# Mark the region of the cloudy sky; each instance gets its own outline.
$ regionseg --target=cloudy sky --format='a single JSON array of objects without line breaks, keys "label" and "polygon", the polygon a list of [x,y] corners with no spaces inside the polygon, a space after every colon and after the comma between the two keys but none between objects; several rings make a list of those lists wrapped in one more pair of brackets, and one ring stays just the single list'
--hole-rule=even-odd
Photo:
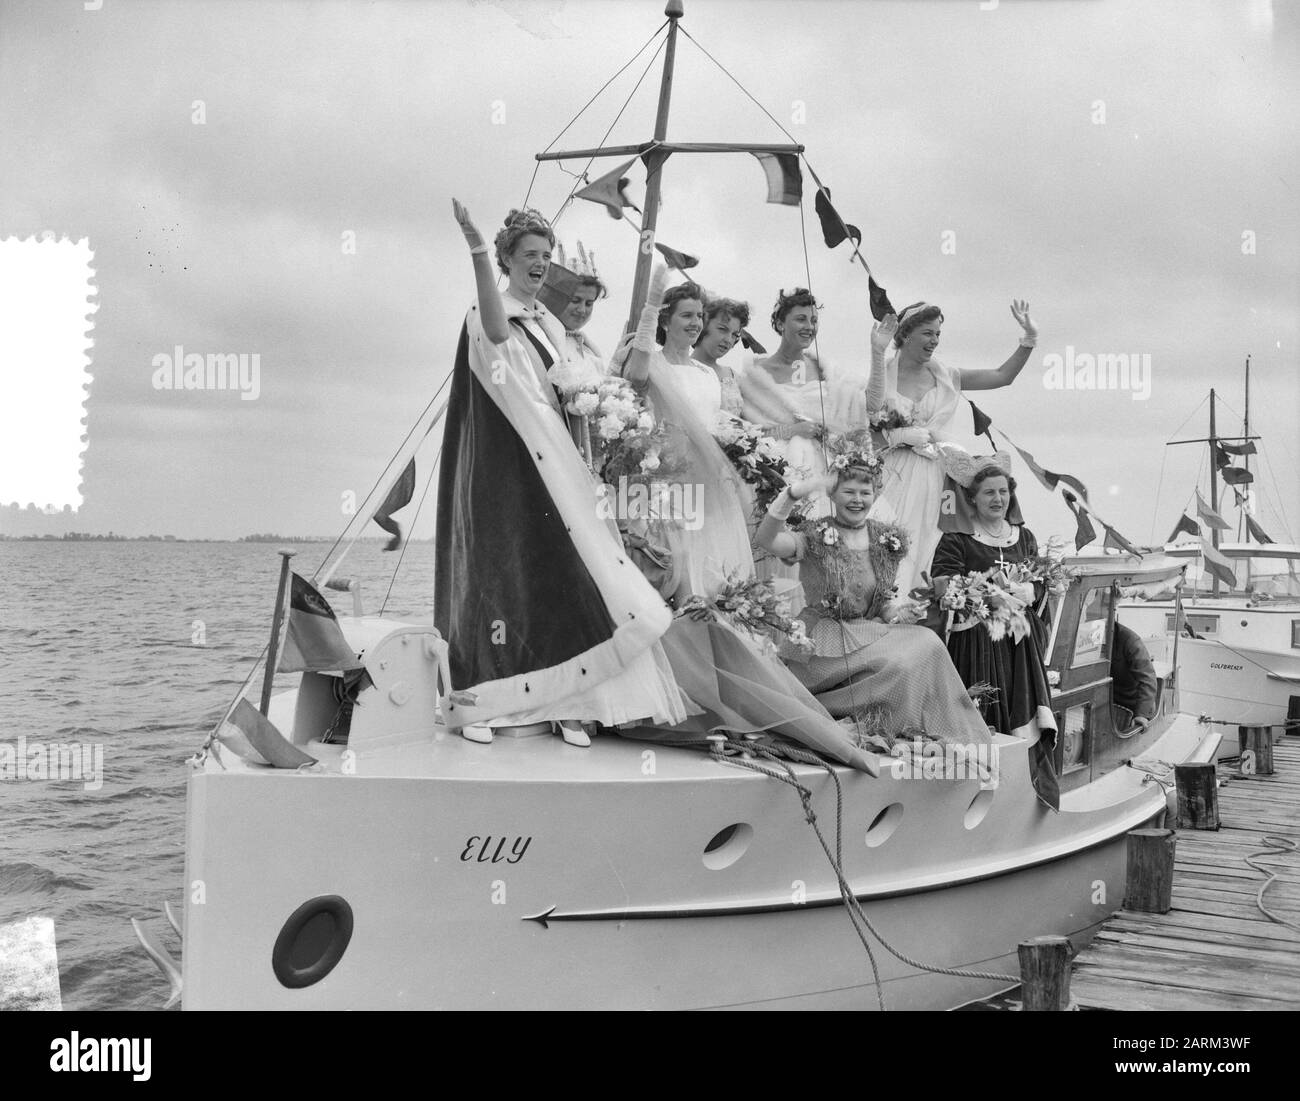
[{"label": "cloudy sky", "polygon": [[[451,196],[462,198],[487,234],[526,195],[538,153],[663,23],[661,0],[433,0],[392,4],[298,0],[105,0],[97,11],[70,0],[0,1],[0,236],[54,233],[90,240],[98,292],[81,512],[40,529],[233,538],[253,531],[334,534],[345,492],[363,495],[446,374],[473,287],[469,259],[451,213]],[[1008,301],[1028,297],[1043,339],[1017,384],[979,400],[997,424],[1051,468],[1075,473],[1092,487],[1098,512],[1139,542],[1164,536],[1190,497],[1205,448],[1164,448],[1167,439],[1206,434],[1204,399],[1212,385],[1222,394],[1220,430],[1240,424],[1243,360],[1252,355],[1252,427],[1266,437],[1259,519],[1279,539],[1300,534],[1297,135],[1300,5],[1264,0],[1050,0],[778,1],[686,0],[669,137],[684,140],[788,140],[695,44],[705,47],[799,141],[845,217],[864,229],[864,251],[897,306],[925,297],[946,311],[941,358],[960,367],[996,367],[1017,344]],[[868,362],[865,275],[820,242],[807,185],[807,258],[798,209],[765,203],[762,173],[751,157],[678,157],[666,167],[659,240],[702,257],[701,282],[752,304],[761,340],[776,289],[809,282],[824,305],[822,351],[845,369]],[[587,243],[612,288],[590,331],[609,346],[626,317],[636,236],[591,203],[574,202],[558,222],[562,239]],[[259,355],[261,395],[155,389],[155,355],[184,351]],[[1067,352],[1150,356],[1150,394],[1049,389],[1044,363]],[[650,59],[653,45],[566,132],[557,149],[598,144]],[[658,62],[609,135],[612,143],[651,136]],[[1029,523],[1041,535],[1073,529],[1063,506],[1035,487],[1024,495]],[[552,164],[539,171],[529,201],[553,216],[574,180]],[[4,530],[30,530],[35,522],[0,508]]]}]

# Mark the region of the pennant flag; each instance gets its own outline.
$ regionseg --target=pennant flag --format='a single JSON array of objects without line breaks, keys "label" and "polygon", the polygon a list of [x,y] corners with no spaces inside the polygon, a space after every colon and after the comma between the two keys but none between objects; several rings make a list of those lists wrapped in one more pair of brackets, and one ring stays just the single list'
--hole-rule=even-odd
[{"label": "pennant flag", "polygon": [[981,435],[987,432],[992,423],[991,418],[981,410],[973,403],[973,402],[969,402],[973,418],[973,431],[976,436]]},{"label": "pennant flag", "polygon": [[1022,449],[1007,437],[1005,433],[1000,433],[1015,449],[1032,472],[1044,487],[1053,493],[1059,484],[1063,483],[1073,488],[1084,501],[1088,502],[1088,492],[1085,485],[1078,479],[1071,475],[1054,473],[1038,465],[1031,454]]},{"label": "pennant flag", "polygon": [[1265,544],[1273,543],[1274,541],[1251,516],[1247,515],[1245,518],[1247,528],[1250,534],[1258,543]]},{"label": "pennant flag", "polygon": [[384,502],[374,514],[372,518],[379,526],[390,533],[392,537],[383,550],[392,551],[401,546],[402,534],[400,525],[390,515],[406,506],[412,499],[416,476],[414,456],[412,457],[402,474],[391,488]]},{"label": "pennant flag", "polygon": [[295,769],[305,764],[315,763],[317,759],[310,756],[291,743],[273,724],[245,699],[240,699],[228,718],[223,722],[217,733],[218,740],[244,760],[283,769]]},{"label": "pennant flag", "polygon": [[1214,449],[1214,456],[1216,467],[1220,469],[1230,463],[1231,459],[1221,445],[1216,445]]},{"label": "pennant flag", "polygon": [[1256,449],[1253,441],[1248,441],[1239,444],[1224,442],[1218,442],[1219,449],[1231,455],[1242,456],[1257,454]]},{"label": "pennant flag", "polygon": [[889,299],[886,290],[875,282],[874,277],[869,275],[869,298],[870,308],[874,319],[878,321],[891,314],[895,315],[896,311]]},{"label": "pennant flag", "polygon": [[636,157],[576,192],[576,197],[582,198],[604,205],[609,215],[616,220],[622,220],[622,208],[629,207],[639,214],[642,212],[626,197],[625,189],[629,182],[625,172],[636,162]]},{"label": "pennant flag", "polygon": [[662,244],[656,243],[654,247],[661,253],[669,267],[684,272],[690,268],[696,267],[700,261],[697,257],[691,256]]},{"label": "pennant flag", "polygon": [[845,222],[831,204],[829,188],[819,187],[815,199],[815,209],[820,222],[826,247],[834,248],[847,239],[851,239],[855,245],[860,245],[862,237],[861,231],[857,227]]},{"label": "pennant flag", "polygon": [[1230,526],[1223,518],[1206,503],[1197,489],[1196,496],[1198,517],[1203,520],[1211,529],[1228,530]]},{"label": "pennant flag", "polygon": [[548,310],[558,318],[568,306],[579,286],[578,275],[563,264],[553,260],[549,267],[542,286],[536,296]]},{"label": "pennant flag", "polygon": [[1119,550],[1142,557],[1141,552],[1113,528],[1099,519],[1098,521],[1102,526],[1106,534],[1102,545],[1106,548]]},{"label": "pennant flag", "polygon": [[1068,507],[1076,518],[1076,531],[1075,540],[1076,552],[1084,546],[1096,540],[1096,533],[1087,514],[1079,505],[1076,496],[1067,490],[1062,490],[1062,494]]},{"label": "pennant flag", "polygon": [[1233,486],[1252,483],[1255,477],[1250,471],[1232,466],[1223,466],[1219,472],[1225,483]]},{"label": "pennant flag", "polygon": [[1184,532],[1193,536],[1200,536],[1201,532],[1199,525],[1184,513],[1183,513],[1175,527],[1166,541],[1167,542],[1173,542],[1180,533]]},{"label": "pennant flag", "polygon": [[763,168],[768,182],[767,203],[798,206],[802,197],[802,178],[796,153],[752,152]]},{"label": "pennant flag", "polygon": [[743,347],[756,355],[766,355],[766,348],[756,340],[748,330],[742,329],[739,334],[740,339]]},{"label": "pennant flag", "polygon": [[329,604],[309,582],[294,571],[292,578],[287,635],[278,668],[284,672],[353,670],[363,665],[347,641]]},{"label": "pennant flag", "polygon": [[1203,561],[1206,569],[1215,577],[1231,588],[1236,584],[1235,570],[1229,560],[1213,546],[1208,539],[1202,538],[1201,545]]}]

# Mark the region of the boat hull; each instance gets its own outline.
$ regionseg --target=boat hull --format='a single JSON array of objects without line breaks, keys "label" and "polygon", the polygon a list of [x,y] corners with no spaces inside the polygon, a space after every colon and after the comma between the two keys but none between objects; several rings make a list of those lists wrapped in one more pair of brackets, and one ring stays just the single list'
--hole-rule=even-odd
[{"label": "boat hull", "polygon": [[[351,761],[317,745],[320,773],[286,773],[228,761],[228,772],[209,764],[190,775],[183,1005],[199,1009],[545,1009],[877,1008],[871,965],[840,898],[839,883],[792,787],[689,751],[656,748],[610,736],[583,751],[550,737],[478,745],[443,735]],[[1040,808],[1029,786],[1025,740],[1003,739],[999,788],[982,791],[979,779],[926,780],[834,770],[843,787],[843,870],[867,918],[900,953],[935,967],[992,970],[1006,979],[962,978],[901,963],[870,937],[889,1009],[948,1009],[1014,984],[1017,942],[1052,932],[1085,941],[1123,899],[1124,834],[1164,813],[1164,794],[1138,770],[1123,768],[1065,797],[1060,815]],[[337,966],[315,984],[291,989],[276,978],[272,953],[286,921],[303,904],[326,895],[345,899],[353,917],[353,934]],[[820,830],[835,850],[835,785],[824,770],[799,766]]]}]

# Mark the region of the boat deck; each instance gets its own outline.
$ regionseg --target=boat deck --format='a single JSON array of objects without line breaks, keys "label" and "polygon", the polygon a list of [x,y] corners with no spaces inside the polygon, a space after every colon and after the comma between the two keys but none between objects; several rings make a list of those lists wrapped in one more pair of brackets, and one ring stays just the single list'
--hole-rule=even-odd
[{"label": "boat deck", "polygon": [[1300,842],[1300,738],[1288,737],[1274,747],[1274,776],[1245,778],[1221,768],[1220,778],[1231,777],[1219,792],[1221,828],[1217,831],[1178,831],[1172,909],[1164,915],[1119,910],[1075,960],[1071,991],[1080,1008],[1129,1010],[1300,1010],[1300,931],[1269,919],[1255,904],[1266,877],[1244,861],[1249,856],[1278,875],[1265,892],[1263,904],[1280,917],[1300,926],[1300,853],[1266,851],[1265,836],[1279,836]]}]

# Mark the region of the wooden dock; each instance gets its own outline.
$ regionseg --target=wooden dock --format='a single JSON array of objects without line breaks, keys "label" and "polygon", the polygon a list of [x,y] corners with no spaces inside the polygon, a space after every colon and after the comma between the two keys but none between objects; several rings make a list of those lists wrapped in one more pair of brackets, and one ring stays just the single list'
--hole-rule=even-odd
[{"label": "wooden dock", "polygon": [[1280,917],[1300,926],[1300,852],[1269,852],[1264,837],[1277,836],[1300,845],[1300,739],[1288,737],[1274,747],[1274,776],[1243,778],[1221,767],[1218,776],[1229,781],[1219,789],[1220,830],[1214,831],[1178,831],[1171,911],[1162,915],[1120,909],[1075,960],[1070,993],[1080,1008],[1126,1010],[1300,1010],[1300,931],[1269,919],[1256,905],[1257,894],[1268,877],[1244,861],[1254,853],[1254,862],[1278,874],[1265,893],[1262,904]]}]

